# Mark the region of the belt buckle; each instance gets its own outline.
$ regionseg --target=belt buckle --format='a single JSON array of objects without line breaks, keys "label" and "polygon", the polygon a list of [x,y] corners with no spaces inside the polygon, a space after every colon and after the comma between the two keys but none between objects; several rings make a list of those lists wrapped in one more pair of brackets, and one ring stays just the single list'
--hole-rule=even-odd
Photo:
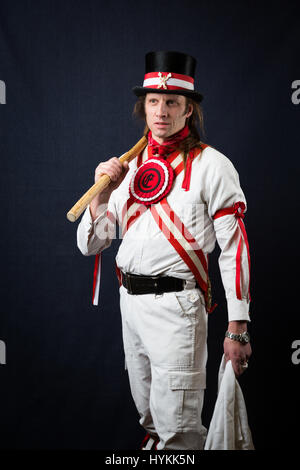
[{"label": "belt buckle", "polygon": [[157,281],[158,281],[161,276],[157,275],[155,276],[150,276],[150,277],[154,282],[155,293],[154,291],[155,296],[159,295],[159,296],[163,294],[163,292],[160,288],[159,290],[159,285]]}]

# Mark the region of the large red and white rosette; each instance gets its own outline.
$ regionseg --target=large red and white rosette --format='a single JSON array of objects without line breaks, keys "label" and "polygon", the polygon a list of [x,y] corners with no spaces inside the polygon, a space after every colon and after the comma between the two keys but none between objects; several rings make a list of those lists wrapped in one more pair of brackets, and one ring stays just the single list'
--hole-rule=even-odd
[{"label": "large red and white rosette", "polygon": [[130,182],[129,188],[130,196],[137,202],[141,204],[148,205],[155,204],[167,195],[171,189],[174,177],[174,171],[170,164],[165,160],[161,158],[155,158],[148,160],[139,167],[134,174]]}]

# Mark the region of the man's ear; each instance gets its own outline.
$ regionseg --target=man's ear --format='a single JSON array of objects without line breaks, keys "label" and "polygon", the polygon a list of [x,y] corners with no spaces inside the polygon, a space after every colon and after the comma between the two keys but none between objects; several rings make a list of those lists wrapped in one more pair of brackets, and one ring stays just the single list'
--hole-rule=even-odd
[{"label": "man's ear", "polygon": [[188,110],[186,114],[186,116],[187,118],[191,116],[193,112],[193,105],[191,104],[188,105]]}]

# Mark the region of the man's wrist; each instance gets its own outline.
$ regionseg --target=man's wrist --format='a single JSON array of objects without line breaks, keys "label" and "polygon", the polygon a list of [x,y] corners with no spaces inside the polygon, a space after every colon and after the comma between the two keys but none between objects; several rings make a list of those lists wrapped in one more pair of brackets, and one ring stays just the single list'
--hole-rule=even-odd
[{"label": "man's wrist", "polygon": [[233,332],[226,331],[225,336],[225,338],[228,338],[233,341],[237,341],[245,345],[246,344],[250,342],[250,336],[248,332],[246,331],[242,332],[244,333],[237,334],[231,333]]},{"label": "man's wrist", "polygon": [[247,326],[248,322],[244,320],[238,320],[236,321],[230,321],[228,324],[228,331],[235,334],[240,334],[246,331],[247,331]]},{"label": "man's wrist", "polygon": [[103,208],[107,208],[109,197],[106,196],[101,198],[99,196],[97,199],[97,196],[94,200],[93,199],[89,205],[90,212],[93,222],[97,219],[99,215],[103,210]]}]

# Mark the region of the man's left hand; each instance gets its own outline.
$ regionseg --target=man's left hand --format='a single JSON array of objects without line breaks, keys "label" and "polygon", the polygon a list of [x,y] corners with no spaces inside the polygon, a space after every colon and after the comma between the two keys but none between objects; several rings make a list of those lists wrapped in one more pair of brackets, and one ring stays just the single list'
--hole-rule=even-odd
[{"label": "man's left hand", "polygon": [[232,364],[236,377],[239,377],[247,368],[248,360],[252,354],[250,342],[244,345],[237,341],[232,340],[229,338],[224,338],[224,352],[226,361],[231,360]]},{"label": "man's left hand", "polygon": [[[237,378],[247,369],[248,365],[248,361],[252,353],[251,347],[250,343],[243,344],[240,342],[226,337],[224,340],[224,353],[226,361],[231,360],[234,372]],[[233,333],[239,334],[247,330],[247,322],[230,322],[228,326],[228,330]]]}]

